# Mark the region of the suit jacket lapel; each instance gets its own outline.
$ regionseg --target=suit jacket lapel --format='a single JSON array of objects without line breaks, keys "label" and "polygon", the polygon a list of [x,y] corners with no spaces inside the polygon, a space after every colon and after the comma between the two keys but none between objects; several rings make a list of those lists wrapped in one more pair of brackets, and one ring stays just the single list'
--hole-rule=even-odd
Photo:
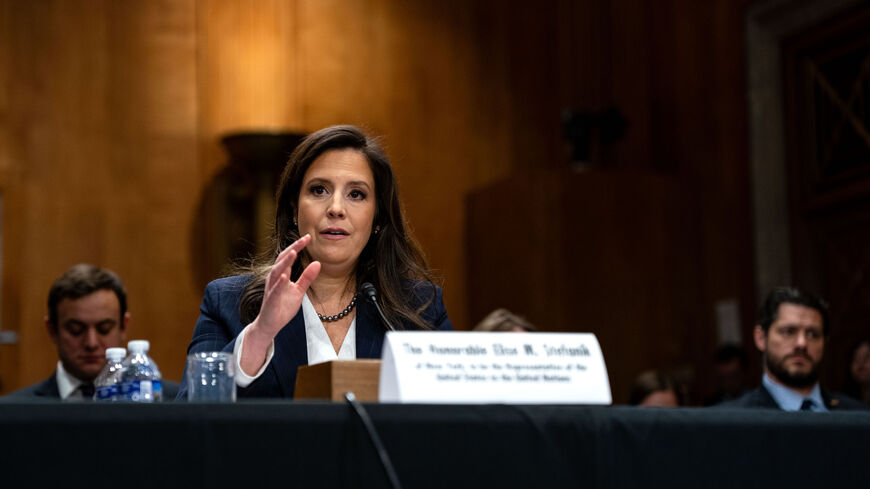
[{"label": "suit jacket lapel", "polygon": [[760,406],[781,409],[781,408],[767,389],[762,385],[757,389],[756,403]]},{"label": "suit jacket lapel", "polygon": [[56,378],[56,373],[44,381],[35,389],[34,394],[38,396],[47,397],[54,397],[59,398],[59,390]]},{"label": "suit jacket lapel", "polygon": [[381,358],[381,354],[383,345],[385,330],[375,308],[366,300],[358,301],[358,306],[356,321],[356,350],[357,358]]},{"label": "suit jacket lapel", "polygon": [[307,343],[304,318],[300,307],[299,313],[275,336],[275,354],[269,366],[274,369],[274,373],[285,396],[291,396],[294,391],[297,371],[298,366],[308,365]]}]

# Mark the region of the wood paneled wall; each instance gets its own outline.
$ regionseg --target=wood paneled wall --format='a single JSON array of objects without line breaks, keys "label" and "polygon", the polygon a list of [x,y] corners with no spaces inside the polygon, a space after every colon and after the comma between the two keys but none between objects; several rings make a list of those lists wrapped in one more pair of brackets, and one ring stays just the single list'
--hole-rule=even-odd
[{"label": "wood paneled wall", "polygon": [[[534,104],[512,98],[509,110],[523,115],[511,118],[514,170],[538,176],[565,169],[567,159],[561,151],[560,129],[552,115],[565,106],[596,112],[611,105],[619,108],[629,123],[623,140],[594,152],[591,181],[607,177],[623,181],[625,205],[635,207],[638,222],[618,225],[620,231],[633,230],[639,243],[646,243],[654,250],[686,250],[673,256],[673,273],[684,275],[678,280],[669,277],[661,282],[664,294],[657,288],[631,304],[597,290],[583,300],[598,301],[590,310],[577,311],[578,317],[560,317],[556,311],[566,303],[542,305],[540,296],[515,301],[518,307],[527,307],[545,329],[594,328],[606,323],[583,326],[584,312],[605,311],[611,314],[603,338],[616,401],[627,400],[629,383],[644,367],[677,370],[695,383],[697,403],[710,386],[713,355],[717,340],[715,307],[720,300],[737,302],[746,350],[758,372],[751,336],[756,304],[753,291],[744,55],[743,8],[750,1],[615,0],[605,1],[532,3],[499,10],[496,37],[511,55],[503,68],[511,94],[533,94]],[[690,216],[691,226],[667,226],[676,215],[656,216],[656,206],[642,204],[651,195],[630,193],[635,171],[667,179],[682,193],[679,200]],[[641,253],[622,257],[635,268],[637,279],[607,273],[604,269],[585,270],[581,281],[630,288],[662,275],[661,262]],[[504,288],[486,286],[484,277],[470,277],[472,322],[479,321]],[[601,238],[611,233],[610,222],[584,228],[582,233],[595,235],[598,247],[578,245],[578,253],[591,249],[619,254],[631,251],[619,238]],[[564,214],[564,227],[585,226],[593,213],[580,207]],[[511,187],[497,183],[475,194],[485,200],[495,189]],[[610,210],[606,197],[580,204]],[[532,205],[539,198],[517,195],[517,205]],[[650,219],[669,231],[664,236],[648,226]],[[532,223],[517,221],[517,239]],[[565,284],[560,293],[582,289],[581,285]],[[535,264],[553,263],[550,257],[528,259]],[[659,324],[654,328],[641,323],[644,315]],[[469,249],[479,251],[485,243],[470,242]],[[555,225],[552,214],[538,218]],[[658,310],[640,304],[659,303]],[[548,248],[544,253],[558,255],[558,250]],[[557,266],[566,266],[572,261],[567,258]],[[512,245],[498,251],[503,256]],[[497,304],[509,308],[510,300]],[[758,382],[754,374],[747,382]],[[689,294],[684,285],[693,284]]]},{"label": "wood paneled wall", "polygon": [[194,2],[4,2],[3,8],[10,21],[3,44],[11,47],[2,64],[7,75],[4,93],[10,98],[2,130],[9,143],[9,175],[4,185],[3,268],[3,327],[19,331],[18,347],[4,347],[3,354],[17,356],[16,366],[3,372],[4,388],[20,387],[48,375],[57,359],[42,323],[48,287],[55,278],[76,262],[90,262],[116,270],[127,284],[132,321],[129,336],[151,340],[153,353],[168,379],[179,379],[185,349],[184,341],[196,316],[199,293],[190,281],[191,257],[186,246],[193,208],[201,180],[197,144],[198,130],[195,7]]},{"label": "wood paneled wall", "polygon": [[[681,188],[679,179],[645,172],[575,172],[565,169],[515,177],[476,192],[469,199],[468,247],[472,314],[481,317],[499,307],[508,307],[546,331],[575,331],[595,333],[605,355],[614,402],[625,402],[636,374],[652,367],[671,368],[702,364],[711,353],[705,349],[685,347],[697,343],[706,331],[696,326],[700,323],[699,250],[692,238],[697,231],[697,212],[687,203],[695,200],[690,189]],[[529,239],[516,239],[516,220],[527,224]],[[524,195],[523,204],[510,215],[497,210],[511,206],[518,195]]]},{"label": "wood paneled wall", "polygon": [[190,249],[192,223],[201,191],[227,159],[217,140],[228,131],[255,129],[311,131],[330,124],[354,123],[382,136],[396,168],[410,222],[447,290],[446,303],[458,328],[466,327],[463,239],[463,196],[470,188],[509,172],[511,161],[499,144],[509,140],[506,126],[488,122],[509,103],[501,74],[480,72],[486,54],[477,27],[481,5],[473,3],[295,0],[39,1],[2,0],[0,129],[3,200],[3,327],[19,331],[19,344],[0,347],[0,374],[6,391],[40,380],[52,370],[56,355],[42,325],[47,290],[52,280],[75,262],[92,262],[118,271],[128,286],[133,319],[129,336],[150,338],[154,355],[167,378],[179,380],[203,286],[192,277],[196,251]]},{"label": "wood paneled wall", "polygon": [[287,129],[308,132],[336,122],[358,124],[383,137],[399,179],[408,217],[433,266],[444,279],[446,304],[455,325],[463,330],[479,319],[469,314],[464,231],[466,194],[516,172],[560,168],[567,162],[561,138],[560,111],[566,107],[600,110],[614,103],[631,124],[624,140],[600,153],[599,160],[615,170],[668,171],[701,187],[702,259],[711,271],[702,286],[705,307],[719,297],[743,296],[743,273],[751,264],[742,236],[746,230],[742,119],[742,38],[739,2],[597,0],[532,2],[485,0],[128,0],[0,0],[0,189],[3,195],[2,325],[21,334],[18,346],[0,346],[0,373],[4,392],[41,379],[52,370],[56,354],[41,325],[50,282],[75,262],[88,261],[117,270],[129,287],[132,320],[130,336],[148,338],[166,378],[179,379],[203,286],[194,277],[190,234],[201,191],[227,161],[217,139],[225,132],[246,129]]}]

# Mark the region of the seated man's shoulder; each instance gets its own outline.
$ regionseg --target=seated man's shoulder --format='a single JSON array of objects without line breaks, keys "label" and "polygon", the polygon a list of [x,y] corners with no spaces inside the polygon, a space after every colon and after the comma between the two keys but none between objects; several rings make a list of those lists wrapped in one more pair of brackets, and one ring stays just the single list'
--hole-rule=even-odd
[{"label": "seated man's shoulder", "polygon": [[163,402],[171,402],[175,401],[178,394],[180,388],[180,384],[176,382],[169,380],[163,379],[161,383]]},{"label": "seated man's shoulder", "polygon": [[845,411],[863,411],[870,410],[870,406],[859,401],[844,394],[823,392],[823,396],[827,405],[830,410]]},{"label": "seated man's shoulder", "polygon": [[715,408],[769,408],[778,409],[779,407],[767,391],[761,386],[748,391],[738,398],[726,401],[711,407]]},{"label": "seated man's shoulder", "polygon": [[4,396],[4,399],[13,399],[18,400],[42,398],[59,398],[59,393],[56,380],[54,375],[45,380],[20,389]]},{"label": "seated man's shoulder", "polygon": [[[770,394],[762,385],[754,389],[749,391],[739,398],[721,403],[712,407],[716,408],[764,408],[779,409],[779,406]],[[870,410],[870,407],[854,399],[844,395],[836,393],[830,393],[823,391],[823,398],[828,409],[832,411],[861,410]]]}]

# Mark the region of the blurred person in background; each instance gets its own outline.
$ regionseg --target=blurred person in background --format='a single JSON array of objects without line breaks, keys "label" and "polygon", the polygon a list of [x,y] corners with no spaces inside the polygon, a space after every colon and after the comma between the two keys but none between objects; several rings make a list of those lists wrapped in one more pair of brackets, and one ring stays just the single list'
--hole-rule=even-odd
[{"label": "blurred person in background", "polygon": [[538,330],[535,326],[522,317],[514,314],[504,308],[500,308],[493,311],[474,327],[472,331],[491,332],[532,332]]},{"label": "blurred person in background", "polygon": [[844,388],[844,393],[866,404],[870,405],[870,339],[865,339],[855,344],[850,351],[846,384]]},{"label": "blurred person in background", "polygon": [[[121,280],[113,271],[88,264],[78,264],[68,270],[51,285],[47,303],[47,314],[44,319],[46,329],[57,349],[58,360],[54,373],[46,380],[12,393],[5,397],[24,400],[40,398],[68,401],[88,401],[93,399],[94,389],[93,381],[106,364],[105,349],[113,347],[123,347],[131,316],[127,309],[127,293]],[[163,390],[168,399],[175,398],[179,384],[163,380]]]},{"label": "blurred person in background", "polygon": [[105,350],[111,347],[123,347],[130,315],[127,309],[127,298],[124,286],[120,279],[114,272],[88,264],[78,264],[68,270],[51,285],[48,298],[48,313],[44,319],[46,330],[57,348],[58,360],[55,372],[44,381],[9,394],[9,398],[48,398],[69,401],[91,400],[94,393],[93,381],[106,363]]},{"label": "blurred person in background", "polygon": [[686,389],[671,375],[661,371],[651,370],[642,373],[636,378],[631,387],[629,398],[629,404],[634,406],[649,407],[677,407],[686,405]]}]

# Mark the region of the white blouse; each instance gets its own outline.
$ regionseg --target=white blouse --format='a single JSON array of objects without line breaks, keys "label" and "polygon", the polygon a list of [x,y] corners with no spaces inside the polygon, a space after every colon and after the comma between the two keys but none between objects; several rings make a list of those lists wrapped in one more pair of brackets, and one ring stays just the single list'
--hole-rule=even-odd
[{"label": "white blouse", "polygon": [[[319,318],[307,294],[303,298],[301,309],[303,316],[307,346],[308,364],[311,365],[339,359],[355,359],[356,335],[355,331],[356,319],[352,320],[338,353],[336,353],[321,320]],[[274,339],[270,344],[264,364],[255,375],[249,376],[241,368],[241,353],[245,335],[250,325],[249,323],[237,337],[233,353],[235,358],[236,370],[235,374],[236,384],[240,387],[247,387],[263,373],[274,355]]]}]

